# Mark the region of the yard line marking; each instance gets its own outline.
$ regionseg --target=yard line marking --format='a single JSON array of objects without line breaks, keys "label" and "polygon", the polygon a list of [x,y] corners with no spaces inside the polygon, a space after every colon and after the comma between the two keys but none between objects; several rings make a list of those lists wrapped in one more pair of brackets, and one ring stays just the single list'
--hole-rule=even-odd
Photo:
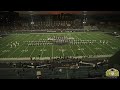
[{"label": "yard line marking", "polygon": [[90,48],[86,45],[84,45],[90,49],[88,50],[91,50],[95,56],[95,52]]},{"label": "yard line marking", "polygon": [[[42,52],[40,50],[41,54],[40,54],[40,58],[41,58],[41,56],[43,55]],[[44,35],[44,33],[42,35],[41,38],[43,38]],[[42,48],[42,51],[44,47]],[[43,45],[42,45],[43,46]],[[41,54],[42,54],[42,55]]]},{"label": "yard line marking", "polygon": [[44,47],[42,50],[41,56],[40,56],[41,58],[44,52],[44,50],[46,46],[45,44]]},{"label": "yard line marking", "polygon": [[62,46],[61,47],[61,48],[63,56],[64,58],[64,52]]},{"label": "yard line marking", "polygon": [[[96,43],[99,45],[107,50],[107,51],[112,52],[108,49],[106,49],[107,48],[101,45],[102,44]],[[100,37],[96,36],[97,37],[100,39]],[[106,53],[103,54],[106,55]],[[93,38],[92,35],[91,37]]]},{"label": "yard line marking", "polygon": [[[8,41],[12,41],[13,39],[12,37],[14,37],[12,36],[8,36],[11,37],[10,39],[8,38],[7,39],[8,35],[5,39],[3,44],[2,42],[2,45],[8,42]],[[15,36],[16,37],[17,37],[19,36]],[[4,38],[3,37],[3,39],[4,39]],[[15,39],[17,38],[14,38]]]},{"label": "yard line marking", "polygon": [[[106,45],[109,46],[110,48],[114,47],[108,44]],[[116,45],[117,44],[111,43],[114,44],[115,48],[116,46]],[[109,39],[105,37],[107,40]],[[113,42],[113,40],[109,40],[112,41]],[[117,47],[118,47],[119,46],[117,46]]]},{"label": "yard line marking", "polygon": [[[74,57],[75,55],[75,54],[72,48],[71,47],[70,43],[69,46],[73,54]],[[72,35],[70,34],[66,34],[70,36]]]},{"label": "yard line marking", "polygon": [[[11,42],[12,42],[17,40],[21,37],[17,38],[12,39],[12,38],[8,40],[7,40],[3,43],[6,45],[8,41]],[[1,51],[3,48],[7,48],[3,46],[4,47],[0,48]],[[18,37],[18,36],[17,35],[17,37]]]},{"label": "yard line marking", "polygon": [[69,46],[73,54],[74,57],[75,55],[75,54],[73,50],[69,44]]},{"label": "yard line marking", "polygon": [[[107,46],[104,46],[98,43],[98,44],[110,52],[114,53],[111,51],[107,48],[105,47]],[[101,37],[95,36],[99,38]]]},{"label": "yard line marking", "polygon": [[[107,35],[105,36],[105,34],[103,34],[107,40],[109,40],[109,41],[117,43],[117,45],[113,43],[111,43],[115,45],[113,46],[118,46],[116,47],[120,46],[120,43],[115,41],[112,39],[110,39],[112,38]],[[114,38],[114,37],[113,36],[113,38]]]},{"label": "yard line marking", "polygon": [[[20,38],[22,38],[17,35],[16,37],[19,37],[17,38],[14,37],[14,39],[9,39],[9,41],[13,42],[20,39]],[[5,53],[0,54],[0,56],[6,53],[8,52],[3,52]],[[6,48],[9,50],[11,50],[11,48]],[[4,47],[1,49],[5,48],[7,47]],[[26,37],[27,37],[27,36],[26,35]],[[23,37],[23,39],[24,39],[24,38]]]},{"label": "yard line marking", "polygon": [[[35,50],[37,46],[38,45],[36,45],[33,50],[31,54],[30,53],[30,57],[31,57]],[[31,41],[37,40],[36,39],[37,37],[37,35],[35,35],[36,37],[34,37],[34,40]],[[43,36],[43,35],[42,34],[42,36]]]},{"label": "yard line marking", "polygon": [[[16,38],[12,39],[10,39],[8,40],[14,42],[11,40],[18,40],[20,38]],[[4,52],[0,54],[0,56],[6,53],[8,52]],[[2,47],[0,50],[3,50],[1,49],[5,48],[7,47]],[[10,48],[6,48],[9,50],[10,50]],[[18,37],[18,36],[17,35],[17,37]],[[6,42],[7,44],[7,41]]]},{"label": "yard line marking", "polygon": [[[103,56],[105,53],[103,51],[99,50],[102,54],[103,52]],[[90,35],[92,35],[90,33],[89,37],[87,35],[88,40],[90,36]],[[91,45],[96,48],[96,45],[95,47],[92,43]],[[92,37],[93,36],[91,36],[93,40],[95,38]],[[98,45],[99,45],[99,44],[98,43]]]},{"label": "yard line marking", "polygon": [[[53,47],[54,49],[54,45],[52,43],[51,47],[52,45],[51,49],[52,47],[52,58],[54,58],[53,53],[54,55]],[[49,34],[48,36],[50,36]],[[53,35],[54,37],[54,34]]]},{"label": "yard line marking", "polygon": [[[112,42],[115,42],[115,43],[112,43],[112,45],[114,45],[114,47],[117,47],[120,48],[120,41],[117,38],[114,37],[111,37],[111,36],[107,35],[106,36],[105,39],[106,39]],[[110,46],[110,48],[112,48],[111,45],[109,45],[109,43],[107,45]],[[117,41],[113,40],[112,38],[116,39]],[[103,34],[105,36],[104,32]],[[117,42],[117,41],[119,41]]]},{"label": "yard line marking", "polygon": [[109,46],[110,48],[114,47],[108,44],[106,45]]},{"label": "yard line marking", "polygon": [[[82,52],[85,57],[86,55],[82,49],[81,52]],[[78,44],[77,46],[79,48],[80,48]]]},{"label": "yard line marking", "polygon": [[[19,39],[21,37],[13,39],[13,41],[12,42]],[[0,56],[6,53],[8,52],[3,52],[5,53],[0,54]],[[9,50],[10,50],[10,48],[6,48]],[[1,49],[5,48],[7,47],[4,47]],[[18,36],[17,35],[17,37],[18,37]],[[12,40],[12,39],[11,38],[11,40]]]},{"label": "yard line marking", "polygon": [[109,50],[109,49],[102,45],[98,43],[98,44],[110,52],[112,52],[113,54],[113,52]]},{"label": "yard line marking", "polygon": [[[2,45],[6,43],[11,40],[13,39],[11,38],[6,38],[9,36],[7,36],[4,41],[5,42],[0,45]],[[9,37],[11,37],[10,35]],[[3,37],[3,39],[4,39],[4,38]]]},{"label": "yard line marking", "polygon": [[85,57],[86,55],[84,51],[83,49],[82,51],[84,55]]},{"label": "yard line marking", "polygon": [[[34,37],[32,35],[29,37],[29,41],[30,39],[30,38]],[[24,52],[20,53],[21,54],[17,57],[20,57],[23,53]],[[25,51],[28,47],[30,46],[26,46]]]},{"label": "yard line marking", "polygon": [[52,59],[53,57],[53,44],[52,46]]},{"label": "yard line marking", "polygon": [[[85,57],[86,55],[82,49],[81,52],[82,52]],[[80,47],[77,43],[77,47],[80,48]],[[77,37],[78,33],[75,37],[79,39],[78,37]]]},{"label": "yard line marking", "polygon": [[[101,55],[106,55],[106,53],[104,53],[100,48],[99,51],[103,54]],[[97,42],[97,44],[98,44],[98,43]]]},{"label": "yard line marking", "polygon": [[30,53],[30,58],[31,56],[35,50],[36,46],[35,46],[31,54]]},{"label": "yard line marking", "polygon": [[[52,59],[53,57],[54,52],[53,54],[53,52],[53,45],[48,45],[51,46],[52,46],[51,48],[52,50],[49,51],[52,51],[51,54],[52,52]],[[48,38],[52,36],[48,34],[47,37]],[[49,56],[50,58],[51,56],[51,55]],[[54,34],[53,33],[53,35],[54,35]],[[47,45],[46,44],[46,46],[47,46]]]},{"label": "yard line marking", "polygon": [[[85,46],[95,55],[94,51],[91,50],[93,49],[90,49],[87,45],[83,45]],[[76,37],[78,38],[77,35]],[[80,37],[81,37],[81,36],[80,35]]]},{"label": "yard line marking", "polygon": [[[82,52],[85,57],[86,55],[82,49],[81,52]],[[79,48],[80,48],[78,44],[77,46]],[[77,35],[75,36],[79,39],[77,36]]]},{"label": "yard line marking", "polygon": [[[104,54],[102,55],[106,55],[104,52],[99,49],[100,52]],[[93,38],[90,34],[89,37],[87,35],[88,40],[90,36],[92,38]],[[90,45],[94,46],[96,49],[96,46],[92,44]],[[98,43],[97,44],[100,46]]]},{"label": "yard line marking", "polygon": [[[24,43],[20,46],[7,57],[9,57],[17,50],[21,47],[22,47]],[[24,38],[23,39],[27,38],[27,36]],[[22,41],[22,40],[21,39],[21,41]]]},{"label": "yard line marking", "polygon": [[[16,48],[18,49],[23,46],[24,42],[20,47]],[[27,38],[27,36],[20,41],[21,43],[23,39]],[[10,57],[12,55],[11,53]],[[13,52],[14,53],[16,50]],[[9,56],[8,55],[8,57],[9,57]]]}]

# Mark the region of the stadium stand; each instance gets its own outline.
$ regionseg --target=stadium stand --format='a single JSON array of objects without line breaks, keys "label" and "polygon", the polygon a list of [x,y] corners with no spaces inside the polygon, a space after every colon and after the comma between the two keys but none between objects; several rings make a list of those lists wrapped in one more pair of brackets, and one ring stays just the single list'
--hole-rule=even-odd
[{"label": "stadium stand", "polygon": [[[62,58],[55,60],[39,61],[32,61],[28,63],[28,61],[26,62],[27,61],[21,62],[14,62],[4,61],[1,63],[0,64],[0,72],[4,72],[0,74],[0,79],[37,79],[36,72],[39,71],[41,72],[41,79],[80,79],[82,78],[101,77],[101,73],[102,71],[102,76],[105,70],[99,69],[102,67],[99,63],[99,68],[94,67],[91,65],[87,65],[83,62],[84,63],[80,63],[81,61],[81,59],[73,59],[75,60],[68,58],[70,59],[60,59]],[[95,61],[92,63],[94,64],[97,62]],[[96,75],[95,71],[99,73]],[[91,63],[89,60],[87,63]],[[102,64],[105,65],[106,65],[106,63]]]}]

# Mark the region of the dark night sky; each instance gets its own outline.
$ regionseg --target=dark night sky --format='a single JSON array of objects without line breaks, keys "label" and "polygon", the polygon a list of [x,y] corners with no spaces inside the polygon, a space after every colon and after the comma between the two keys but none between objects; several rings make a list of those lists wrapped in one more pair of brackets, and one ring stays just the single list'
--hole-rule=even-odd
[{"label": "dark night sky", "polygon": [[[77,14],[81,14],[83,11],[15,11],[18,12],[21,14],[54,14],[67,13]],[[120,11],[87,11],[87,14],[91,14],[89,15],[94,14],[120,14]]]}]

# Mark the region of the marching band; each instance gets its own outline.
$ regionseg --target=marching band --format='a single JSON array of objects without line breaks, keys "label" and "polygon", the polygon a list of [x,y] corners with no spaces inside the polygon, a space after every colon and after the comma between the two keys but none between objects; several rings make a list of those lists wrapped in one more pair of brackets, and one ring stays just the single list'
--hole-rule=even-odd
[{"label": "marching band", "polygon": [[19,44],[16,40],[15,42],[11,42],[9,45],[9,43],[6,45],[11,47],[9,48],[14,48],[15,46],[15,48],[20,45]]},{"label": "marching band", "polygon": [[[98,44],[103,44],[104,45],[109,43],[111,43],[107,41],[109,40],[88,40],[74,39],[70,39],[65,36],[63,37],[57,37],[53,36],[55,37],[47,39],[42,39],[38,41],[25,41],[23,42],[27,43],[28,46],[34,46],[47,45],[60,44],[58,43],[65,44],[66,43],[67,45],[67,43],[72,45],[76,45],[80,44],[81,45],[85,45]],[[19,45],[19,42],[18,44],[17,42],[12,44],[16,47],[16,45]]]}]

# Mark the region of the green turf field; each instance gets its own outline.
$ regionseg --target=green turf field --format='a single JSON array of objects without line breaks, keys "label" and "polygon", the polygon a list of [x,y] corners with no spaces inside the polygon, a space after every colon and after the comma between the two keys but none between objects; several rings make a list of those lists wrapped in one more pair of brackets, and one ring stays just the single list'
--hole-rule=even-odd
[{"label": "green turf field", "polygon": [[[42,58],[47,57],[51,58],[56,57],[61,57],[70,56],[74,57],[85,56],[106,55],[112,55],[120,49],[120,40],[117,38],[113,36],[111,36],[102,32],[86,32],[88,33],[80,32],[70,32],[68,33],[40,33],[18,34],[12,34],[2,38],[0,38],[0,58],[25,58],[34,57],[38,57]],[[55,36],[59,37],[63,36],[69,38],[74,38],[74,40],[70,41],[72,42],[67,44],[61,45],[55,44],[48,40],[48,38],[53,37]],[[33,43],[34,44],[34,40],[36,44],[36,45],[27,45]],[[82,42],[80,44],[76,42]],[[83,42],[85,42],[86,43],[82,43]],[[76,40],[75,42],[73,41]],[[38,44],[39,41],[39,46]],[[92,42],[94,43],[89,43]],[[85,41],[82,41],[83,40]]]}]

